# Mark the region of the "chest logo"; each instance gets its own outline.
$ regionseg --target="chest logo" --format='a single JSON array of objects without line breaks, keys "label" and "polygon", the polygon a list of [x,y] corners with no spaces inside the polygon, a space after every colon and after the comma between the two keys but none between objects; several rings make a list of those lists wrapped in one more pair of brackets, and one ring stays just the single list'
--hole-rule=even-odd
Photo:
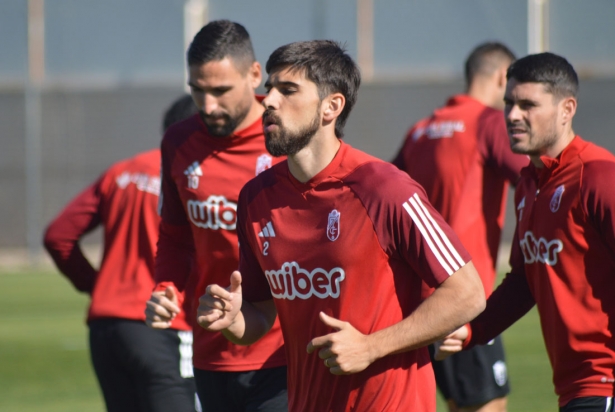
[{"label": "chest logo", "polygon": [[203,174],[200,165],[196,160],[183,172],[187,177],[187,187],[190,189],[197,189],[199,184],[199,179]]},{"label": "chest logo", "polygon": [[559,209],[563,193],[564,193],[565,189],[564,185],[559,185],[556,189],[551,199],[550,204],[550,210],[554,213],[558,211]]},{"label": "chest logo", "polygon": [[264,171],[272,167],[272,159],[271,155],[263,154],[257,158],[256,166],[255,175],[258,175]]},{"label": "chest logo", "polygon": [[136,186],[137,190],[149,193],[156,195],[159,195],[160,191],[160,177],[156,176],[152,176],[142,173],[130,173],[125,171],[115,179],[118,186],[122,189],[126,189],[127,186],[132,183]]},{"label": "chest logo", "polygon": [[272,296],[277,299],[285,299],[292,300],[296,298],[303,299],[307,299],[313,296],[322,299],[329,297],[338,298],[340,294],[341,283],[345,278],[345,271],[339,267],[334,268],[329,271],[319,268],[309,271],[300,267],[298,262],[284,262],[280,270],[266,270],[265,275],[271,288]]},{"label": "chest logo", "polygon": [[519,243],[524,256],[524,262],[527,264],[531,264],[536,262],[546,264],[552,266],[558,263],[558,255],[563,249],[563,241],[556,239],[549,241],[542,237],[536,238],[532,232],[533,231],[527,231]]},{"label": "chest logo", "polygon": [[211,229],[216,230],[220,229],[229,230],[235,230],[236,226],[237,212],[237,204],[228,200],[223,196],[211,195],[205,201],[193,200],[188,200],[186,207],[187,213],[190,220],[195,226],[206,229]]},{"label": "chest logo", "polygon": [[334,208],[330,213],[328,217],[327,230],[327,236],[330,241],[335,241],[339,237],[340,231],[340,218],[341,214]]}]

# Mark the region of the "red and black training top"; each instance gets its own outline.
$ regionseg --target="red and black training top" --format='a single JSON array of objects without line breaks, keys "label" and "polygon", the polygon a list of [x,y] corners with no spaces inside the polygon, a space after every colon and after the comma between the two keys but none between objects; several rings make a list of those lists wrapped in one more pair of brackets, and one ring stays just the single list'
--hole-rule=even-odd
[{"label": "red and black training top", "polygon": [[299,182],[290,173],[286,162],[276,165],[248,183],[241,193],[238,214],[243,298],[249,301],[274,300],[284,335],[288,364],[289,409],[295,411],[377,411],[386,410],[435,411],[435,384],[427,348],[387,356],[375,362],[362,372],[346,376],[333,376],[316,353],[308,354],[306,348],[311,339],[333,332],[319,318],[320,311],[349,323],[366,335],[400,322],[421,303],[421,285],[423,281],[434,287],[440,284],[469,261],[470,257],[450,228],[429,203],[422,188],[405,173],[391,165],[359,151],[342,142],[339,152],[327,167],[306,183]]},{"label": "red and black training top", "polygon": [[536,304],[547,351],[553,370],[553,380],[561,407],[574,398],[593,396],[613,396],[615,359],[615,300],[612,295],[615,290],[615,189],[615,156],[605,150],[576,136],[557,159],[542,157],[544,168],[537,168],[532,164],[522,170],[522,177],[515,194],[517,224],[511,257],[512,270],[488,300],[486,310],[471,323],[471,338],[468,346],[486,343],[520,318]]},{"label": "red and black training top", "polygon": [[[44,244],[61,272],[66,275],[77,289],[91,294],[92,299],[88,314],[88,321],[104,318],[118,318],[145,321],[145,307],[154,287],[154,263],[158,233],[159,218],[157,212],[158,197],[160,189],[160,151],[155,149],[116,163],[103,173],[98,180],[74,198],[50,224],[45,233]],[[81,238],[99,225],[103,227],[104,247],[100,269],[96,270],[85,257],[79,243]],[[173,321],[172,328],[190,330],[182,314]]]},{"label": "red and black training top", "polygon": [[[161,223],[156,264],[157,289],[162,290],[171,285],[185,292],[190,308],[187,315],[191,321],[195,320],[200,298],[209,284],[229,285],[231,273],[238,268],[239,253],[236,226],[236,212],[239,193],[244,184],[275,162],[265,149],[262,122],[260,118],[247,128],[227,137],[215,137],[209,134],[198,113],[194,116],[169,128],[162,141]],[[246,371],[286,365],[283,347],[283,340],[277,320],[276,325],[261,341],[249,346],[232,345],[221,333],[213,333],[199,327],[194,327],[193,360],[195,368],[217,371]]]}]

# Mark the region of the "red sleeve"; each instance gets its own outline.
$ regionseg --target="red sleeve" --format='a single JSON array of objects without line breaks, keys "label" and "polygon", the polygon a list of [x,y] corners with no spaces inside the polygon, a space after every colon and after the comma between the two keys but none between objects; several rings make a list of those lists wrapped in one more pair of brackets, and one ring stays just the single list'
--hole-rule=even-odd
[{"label": "red sleeve", "polygon": [[175,146],[169,136],[165,134],[161,147],[161,178],[160,211],[161,218],[155,265],[155,280],[157,284],[154,290],[164,290],[167,286],[172,285],[180,292],[184,292],[190,273],[194,256],[194,243],[188,220],[176,185],[171,174],[171,168],[175,151]]},{"label": "red sleeve", "polygon": [[87,188],[73,199],[65,208],[48,226],[44,235],[44,245],[60,272],[64,274],[79,291],[91,293],[98,273],[84,255],[79,243],[81,237],[91,231],[101,223],[101,218],[99,213],[101,200],[101,184],[103,177]]},{"label": "red sleeve", "polygon": [[237,232],[239,244],[239,270],[242,275],[242,293],[245,300],[251,302],[258,302],[272,299],[271,290],[264,274],[256,257],[253,252],[252,245],[250,241],[249,230],[245,222],[248,222],[247,215],[248,198],[245,190],[241,190],[237,208]]},{"label": "red sleeve", "polygon": [[585,205],[588,219],[597,231],[604,242],[614,255],[615,253],[615,189],[615,162],[606,160],[602,161],[598,160],[586,163],[583,171],[581,191],[582,204]]},{"label": "red sleeve", "polygon": [[493,109],[487,109],[481,116],[478,123],[478,146],[487,166],[495,169],[503,177],[511,183],[515,186],[520,176],[520,170],[529,164],[529,156],[513,153],[511,149],[503,113]]},{"label": "red sleeve", "polygon": [[382,248],[391,257],[406,262],[430,287],[436,287],[468,262],[471,258],[451,228],[429,202],[422,187],[403,172],[386,163],[370,162],[356,169],[345,181],[363,203],[372,222]]},{"label": "red sleeve", "polygon": [[465,344],[466,349],[479,344],[485,344],[496,337],[522,317],[536,304],[529,287],[524,270],[524,260],[517,234],[516,229],[512,245],[510,261],[512,269],[488,299],[486,309],[470,323],[471,335]]}]

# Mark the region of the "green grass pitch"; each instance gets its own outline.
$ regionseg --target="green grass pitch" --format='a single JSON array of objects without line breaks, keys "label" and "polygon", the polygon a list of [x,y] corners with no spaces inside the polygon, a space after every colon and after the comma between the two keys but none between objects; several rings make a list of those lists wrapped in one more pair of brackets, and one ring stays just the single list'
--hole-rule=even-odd
[{"label": "green grass pitch", "polygon": [[[87,296],[77,293],[60,274],[48,270],[39,272],[12,272],[0,270],[0,289],[2,293],[0,300],[0,393],[0,411],[93,412],[104,412],[104,405],[91,367],[87,345],[87,330],[84,321],[88,300]],[[551,382],[551,373],[540,332],[537,315],[535,309],[504,334],[504,343],[507,350],[509,373],[512,389],[509,399],[509,412],[537,412],[557,410],[557,402]],[[444,412],[445,408],[439,398],[438,412]]]}]

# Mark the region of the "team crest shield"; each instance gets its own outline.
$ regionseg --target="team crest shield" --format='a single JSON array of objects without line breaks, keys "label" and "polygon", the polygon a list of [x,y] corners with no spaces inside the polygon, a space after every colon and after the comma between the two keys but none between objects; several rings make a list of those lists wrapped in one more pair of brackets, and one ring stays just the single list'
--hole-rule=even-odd
[{"label": "team crest shield", "polygon": [[271,155],[263,154],[257,158],[256,169],[256,171],[255,175],[258,175],[272,166],[272,159]]},{"label": "team crest shield", "polygon": [[339,237],[340,231],[340,213],[335,209],[330,212],[328,217],[327,232],[327,236],[330,241],[335,241]]},{"label": "team crest shield", "polygon": [[554,193],[550,202],[550,210],[554,213],[558,211],[560,206],[562,196],[565,190],[565,189],[564,185],[559,185],[556,189]]}]

